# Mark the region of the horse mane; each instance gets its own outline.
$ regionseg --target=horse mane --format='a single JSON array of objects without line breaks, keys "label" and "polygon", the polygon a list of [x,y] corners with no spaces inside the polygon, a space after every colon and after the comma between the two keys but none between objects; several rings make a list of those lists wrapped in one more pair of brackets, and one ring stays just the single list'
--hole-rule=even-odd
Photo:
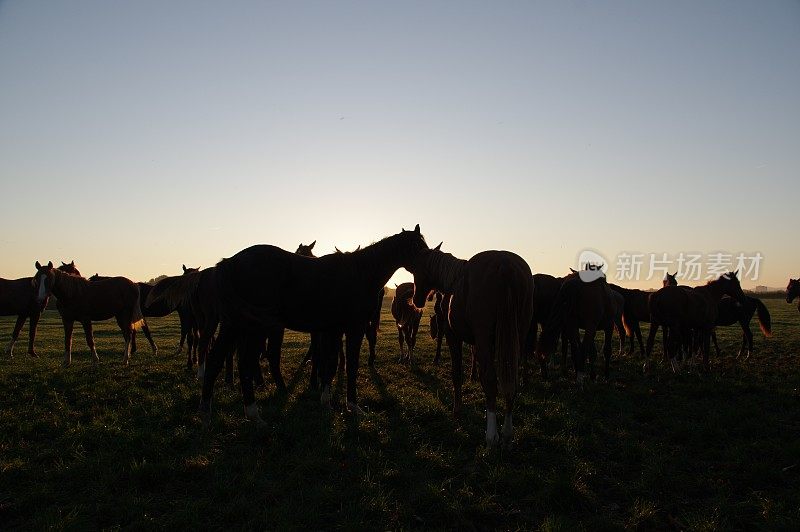
[{"label": "horse mane", "polygon": [[424,266],[426,271],[435,274],[441,284],[440,288],[446,293],[450,293],[454,292],[457,284],[463,276],[468,261],[456,257],[449,253],[443,252],[439,250],[431,250],[425,260]]},{"label": "horse mane", "polygon": [[[358,262],[362,261],[371,265],[379,262],[385,257],[390,256],[399,257],[402,251],[403,239],[414,233],[414,231],[406,231],[396,234],[387,236],[360,249],[349,252],[338,253],[333,255],[340,257],[349,257]],[[425,242],[424,238],[420,233],[419,237]]]},{"label": "horse mane", "polygon": [[54,287],[57,283],[62,296],[58,299],[67,300],[78,297],[82,294],[85,287],[89,285],[90,281],[82,277],[67,273],[58,269],[53,269],[54,275]]},{"label": "horse mane", "polygon": [[154,303],[164,300],[169,308],[176,308],[185,301],[187,297],[193,293],[199,282],[202,271],[187,272],[178,276],[173,276],[167,277],[158,282],[153,286],[144,303],[144,307],[149,307]]}]

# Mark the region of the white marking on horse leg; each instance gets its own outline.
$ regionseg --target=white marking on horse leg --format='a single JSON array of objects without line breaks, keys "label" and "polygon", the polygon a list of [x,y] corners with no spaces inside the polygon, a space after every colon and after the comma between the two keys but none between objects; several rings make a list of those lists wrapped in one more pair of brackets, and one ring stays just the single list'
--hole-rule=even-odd
[{"label": "white marking on horse leg", "polygon": [[486,419],[487,420],[486,437],[487,446],[491,447],[497,443],[499,439],[497,432],[496,413],[492,411],[487,410],[487,414]]},{"label": "white marking on horse leg", "polygon": [[513,427],[512,414],[508,413],[505,417],[502,432],[503,439],[508,442],[512,439],[513,433]]},{"label": "white marking on horse leg", "polygon": [[13,358],[13,350],[16,340],[12,339],[9,344],[6,350],[6,354]]},{"label": "white marking on horse leg", "polygon": [[124,356],[123,361],[123,365],[127,366],[129,365],[130,355],[130,341],[126,341],[125,344]]},{"label": "white marking on horse leg", "polygon": [[95,363],[99,362],[99,356],[97,352],[95,347],[93,347],[91,348],[91,352],[93,359],[93,363]]}]

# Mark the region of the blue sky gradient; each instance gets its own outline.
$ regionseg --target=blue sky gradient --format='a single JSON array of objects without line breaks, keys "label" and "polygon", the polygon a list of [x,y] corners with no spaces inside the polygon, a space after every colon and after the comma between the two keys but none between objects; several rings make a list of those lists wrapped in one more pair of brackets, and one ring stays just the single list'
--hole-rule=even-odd
[{"label": "blue sky gradient", "polygon": [[270,243],[293,251],[299,242],[318,241],[318,252],[355,248],[419,223],[429,242],[464,258],[484,249],[510,249],[522,255],[536,272],[563,274],[585,247],[612,258],[621,252],[762,252],[761,284],[784,286],[788,277],[800,275],[800,253],[794,237],[800,169],[800,3],[794,1],[746,2],[235,2],[7,1],[0,3],[0,173],[4,202],[0,215],[0,277],[32,275],[34,260],[75,260],[84,273],[119,274],[138,280],[180,271],[180,264],[207,266],[253,243]]}]

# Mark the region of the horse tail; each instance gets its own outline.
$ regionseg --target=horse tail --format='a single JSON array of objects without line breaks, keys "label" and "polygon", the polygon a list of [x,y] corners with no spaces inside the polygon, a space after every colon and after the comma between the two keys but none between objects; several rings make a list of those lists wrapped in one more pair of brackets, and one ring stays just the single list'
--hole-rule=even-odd
[{"label": "horse tail", "polygon": [[[516,391],[519,362],[521,357],[522,339],[521,334],[527,333],[527,330],[520,332],[519,317],[523,310],[522,306],[526,300],[526,294],[518,292],[513,285],[513,273],[508,266],[501,266],[500,278],[504,286],[497,308],[495,331],[495,359],[498,366],[497,371],[500,390],[505,396],[512,396]],[[530,314],[527,320],[530,324]],[[528,275],[532,283],[532,276]]]},{"label": "horse tail", "polygon": [[145,323],[144,317],[141,308],[141,293],[139,285],[134,284],[136,291],[136,298],[134,306],[131,317],[131,325],[134,330],[141,328]]},{"label": "horse tail", "polygon": [[155,284],[151,290],[144,303],[146,309],[155,303],[163,300],[171,310],[174,310],[180,305],[185,302],[197,287],[201,277],[201,272],[197,271],[179,276],[168,277]]},{"label": "horse tail", "polygon": [[756,309],[759,322],[760,328],[765,337],[772,337],[771,322],[771,317],[769,311],[760,299],[754,298],[756,302]]},{"label": "horse tail", "polygon": [[629,323],[627,317],[626,319],[627,314],[623,311],[622,318],[622,322],[625,332],[627,336],[632,336],[633,334],[631,325]]}]

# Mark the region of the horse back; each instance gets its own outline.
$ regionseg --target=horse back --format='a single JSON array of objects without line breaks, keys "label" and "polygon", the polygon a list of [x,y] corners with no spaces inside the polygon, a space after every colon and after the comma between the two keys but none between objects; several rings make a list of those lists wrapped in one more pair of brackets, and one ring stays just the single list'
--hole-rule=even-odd
[{"label": "horse back", "polygon": [[127,310],[132,308],[139,298],[139,288],[136,283],[124,277],[111,277],[91,282],[86,281],[78,295],[71,297],[63,297],[58,299],[58,307],[62,314],[77,320],[85,320],[100,321],[112,318]]},{"label": "horse back", "polygon": [[33,286],[33,278],[23,278],[12,280],[0,279],[0,315],[29,315],[37,309],[35,293]]}]

